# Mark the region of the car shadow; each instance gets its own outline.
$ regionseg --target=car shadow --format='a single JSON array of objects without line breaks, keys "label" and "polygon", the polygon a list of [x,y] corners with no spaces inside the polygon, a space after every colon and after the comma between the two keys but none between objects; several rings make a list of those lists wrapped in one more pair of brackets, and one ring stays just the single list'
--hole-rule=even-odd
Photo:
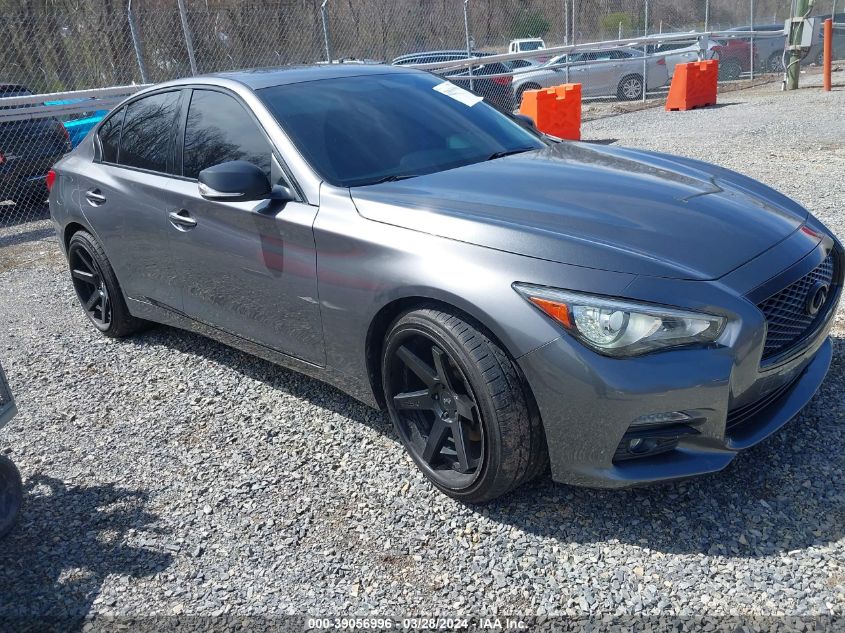
[{"label": "car shadow", "polygon": [[[834,337],[834,358],[829,375],[816,397],[799,416],[762,444],[741,453],[727,469],[717,474],[630,490],[595,490],[555,484],[548,474],[485,506],[469,506],[472,512],[500,523],[562,542],[587,544],[618,541],[666,553],[720,555],[730,557],[759,557],[829,543],[845,536],[845,434],[839,430],[844,412],[836,393],[845,380],[845,339]],[[328,385],[200,336],[162,327],[128,340],[141,345],[164,345],[223,364],[252,379],[363,424],[398,442],[388,417]]]},{"label": "car shadow", "polygon": [[49,219],[50,215],[49,207],[46,203],[28,204],[23,204],[19,205],[11,202],[2,202],[0,205],[0,228],[7,228],[42,220]]},{"label": "car shadow", "polygon": [[0,622],[16,630],[68,630],[78,628],[96,598],[105,579],[110,575],[123,575],[137,578],[154,575],[169,566],[172,558],[170,554],[126,543],[128,538],[142,542],[143,535],[157,532],[152,526],[158,517],[145,511],[148,495],[145,491],[124,489],[112,484],[77,486],[40,474],[29,478],[25,483],[25,501],[18,521],[10,534],[0,542]]},{"label": "car shadow", "polygon": [[0,236],[0,248],[16,245],[24,243],[38,241],[50,238],[56,235],[55,228],[44,228],[36,229]]}]

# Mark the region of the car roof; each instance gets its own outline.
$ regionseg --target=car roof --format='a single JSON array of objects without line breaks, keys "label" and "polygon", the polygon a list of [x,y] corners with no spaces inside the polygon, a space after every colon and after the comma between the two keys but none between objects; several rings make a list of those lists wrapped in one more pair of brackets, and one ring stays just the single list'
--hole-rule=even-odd
[{"label": "car roof", "polygon": [[30,92],[29,89],[22,85],[18,84],[4,83],[0,83],[0,94],[11,92]]},{"label": "car roof", "polygon": [[204,80],[219,78],[236,81],[254,90],[281,85],[347,77],[420,72],[415,70],[381,64],[326,64],[324,65],[308,65],[252,69],[222,72],[198,77],[185,78],[181,83],[200,83]]}]

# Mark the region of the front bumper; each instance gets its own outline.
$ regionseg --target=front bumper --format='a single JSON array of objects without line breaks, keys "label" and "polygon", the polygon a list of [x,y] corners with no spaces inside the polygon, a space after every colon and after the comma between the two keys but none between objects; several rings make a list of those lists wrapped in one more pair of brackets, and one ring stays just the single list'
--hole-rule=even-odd
[{"label": "front bumper", "polygon": [[[716,472],[726,467],[739,451],[762,441],[796,416],[811,399],[824,380],[832,359],[832,343],[825,335],[807,359],[786,371],[781,379],[790,385],[786,391],[740,426],[727,430],[731,371],[718,353],[705,360],[694,352],[675,352],[677,363],[659,362],[659,356],[644,357],[630,370],[608,375],[602,386],[588,378],[588,372],[579,377],[568,375],[569,365],[561,360],[567,357],[567,346],[561,338],[519,360],[521,367],[531,385],[544,421],[554,480],[562,483],[599,488],[625,488]],[[634,419],[640,415],[670,411],[697,411],[706,421],[696,427],[700,435],[681,437],[675,449],[649,457],[615,462],[616,451]],[[605,359],[620,365],[620,361]]]},{"label": "front bumper", "polygon": [[[599,355],[565,335],[517,359],[536,400],[545,427],[553,479],[562,483],[601,488],[624,488],[715,472],[725,468],[739,451],[757,444],[786,424],[807,405],[824,380],[832,359],[832,342],[827,338],[835,318],[838,295],[824,320],[794,354],[773,366],[760,363],[767,328],[762,313],[743,295],[753,295],[752,284],[739,296],[723,282],[699,284],[692,293],[688,284],[651,281],[639,287],[653,296],[665,292],[662,302],[673,296],[702,297],[709,292],[718,293],[703,300],[712,306],[721,305],[732,315],[722,343],[711,347],[685,348],[620,360]],[[679,411],[694,421],[659,448],[637,456],[625,448],[644,431],[631,425],[639,418]],[[796,271],[805,264],[815,265],[832,242],[826,241],[788,270]],[[757,267],[771,264],[761,259],[736,275],[759,279]],[[785,243],[781,254],[791,247]],[[638,288],[635,282],[626,291]],[[841,245],[836,247],[842,258]]]}]

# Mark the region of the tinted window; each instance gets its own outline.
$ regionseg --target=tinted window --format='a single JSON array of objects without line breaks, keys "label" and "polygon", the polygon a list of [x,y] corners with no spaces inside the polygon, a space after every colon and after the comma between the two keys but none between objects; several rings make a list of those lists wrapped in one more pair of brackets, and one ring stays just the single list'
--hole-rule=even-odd
[{"label": "tinted window", "polygon": [[183,173],[185,177],[196,178],[201,170],[220,163],[235,160],[246,160],[258,166],[270,177],[270,171],[272,151],[269,142],[246,110],[232,97],[223,93],[205,90],[195,90],[192,96],[188,114],[183,153]]},{"label": "tinted window", "polygon": [[180,92],[174,91],[149,96],[129,104],[125,115],[121,137],[118,163],[122,165],[173,174],[174,124],[178,108]]},{"label": "tinted window", "polygon": [[483,102],[475,102],[471,94],[430,74],[397,72],[393,74],[350,77],[276,86],[257,92],[315,170],[330,183],[340,186],[366,185],[385,179],[405,177],[441,171],[487,160],[496,153],[540,148],[545,145],[540,139],[494,108]]},{"label": "tinted window", "polygon": [[111,163],[117,163],[118,159],[118,149],[122,124],[125,112],[125,110],[121,109],[105,121],[99,130],[98,135],[100,141],[101,153],[100,159],[104,162]]},{"label": "tinted window", "polygon": [[544,48],[543,42],[536,41],[534,42],[523,42],[519,44],[519,51],[533,51],[538,50]]}]

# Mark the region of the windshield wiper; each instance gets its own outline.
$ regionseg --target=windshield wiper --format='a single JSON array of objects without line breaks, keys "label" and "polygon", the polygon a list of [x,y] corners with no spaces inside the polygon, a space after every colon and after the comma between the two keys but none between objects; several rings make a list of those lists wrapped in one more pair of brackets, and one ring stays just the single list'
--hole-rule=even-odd
[{"label": "windshield wiper", "polygon": [[395,174],[393,175],[389,175],[371,182],[366,182],[366,186],[385,183],[390,182],[395,182],[411,178],[417,177],[419,174]]},{"label": "windshield wiper", "polygon": [[523,147],[521,148],[517,148],[515,149],[496,152],[488,156],[487,160],[494,160],[505,157],[511,155],[528,152],[535,150],[540,148],[530,147]]}]

